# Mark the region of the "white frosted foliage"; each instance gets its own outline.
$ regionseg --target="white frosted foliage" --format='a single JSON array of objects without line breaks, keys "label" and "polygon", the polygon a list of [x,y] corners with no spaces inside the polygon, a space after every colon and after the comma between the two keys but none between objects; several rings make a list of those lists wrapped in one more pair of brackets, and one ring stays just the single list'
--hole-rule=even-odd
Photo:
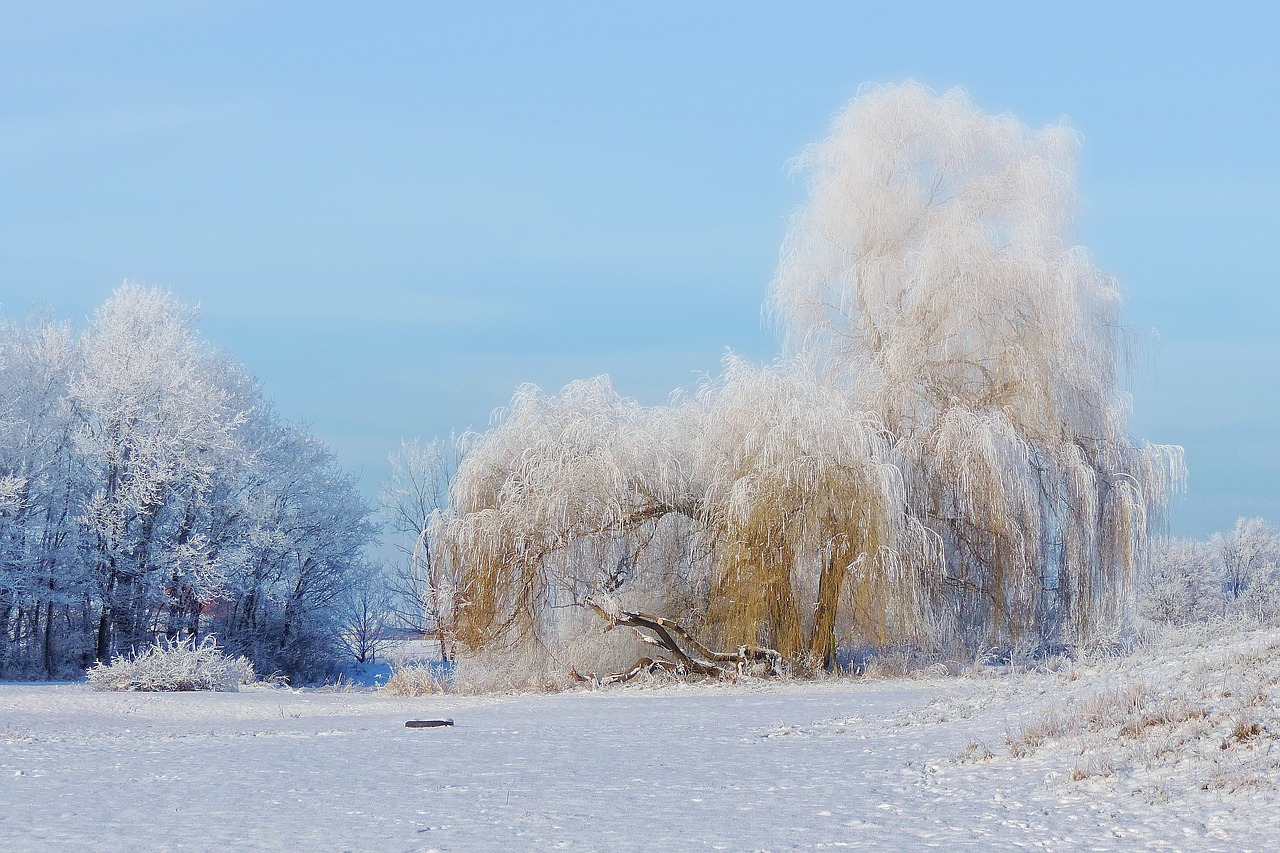
[{"label": "white frosted foliage", "polygon": [[557,607],[600,585],[680,618],[720,642],[772,644],[789,656],[830,659],[840,643],[906,640],[1056,641],[1121,630],[1132,611],[1132,587],[1152,530],[1185,477],[1181,448],[1136,443],[1127,436],[1128,398],[1121,385],[1127,356],[1118,285],[1074,242],[1076,134],[1063,124],[1032,132],[1011,116],[985,116],[958,90],[939,96],[911,82],[863,91],[796,163],[809,182],[809,201],[794,215],[766,306],[783,334],[784,355],[765,368],[728,357],[722,376],[662,407],[646,408],[617,395],[605,377],[572,384],[557,396],[523,388],[488,433],[474,439],[434,533],[459,567],[457,597],[462,635],[483,644],[515,628],[535,634],[557,622]]}]

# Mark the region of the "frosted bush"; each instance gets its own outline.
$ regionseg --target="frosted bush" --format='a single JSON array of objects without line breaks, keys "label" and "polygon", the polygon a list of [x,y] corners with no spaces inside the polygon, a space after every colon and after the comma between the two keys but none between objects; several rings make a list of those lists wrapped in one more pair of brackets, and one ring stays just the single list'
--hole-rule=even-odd
[{"label": "frosted bush", "polygon": [[164,640],[131,656],[121,656],[108,665],[97,664],[87,672],[88,682],[96,691],[184,691],[207,690],[238,693],[239,685],[254,682],[255,676],[252,664],[247,658],[228,656],[218,649],[214,637],[208,637],[197,646],[191,639],[174,641]]}]

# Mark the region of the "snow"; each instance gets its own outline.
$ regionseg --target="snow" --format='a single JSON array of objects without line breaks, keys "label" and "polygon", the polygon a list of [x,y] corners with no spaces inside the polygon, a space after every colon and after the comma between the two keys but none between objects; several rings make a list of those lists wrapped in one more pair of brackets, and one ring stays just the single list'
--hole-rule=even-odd
[{"label": "snow", "polygon": [[[1233,789],[1196,785],[1209,766],[1187,750],[1148,767],[1117,747],[1115,772],[1070,780],[1091,734],[1062,736],[1021,758],[1012,755],[1006,739],[1056,709],[1077,709],[1100,690],[1141,683],[1154,694],[1206,666],[1228,681],[1237,662],[1252,654],[1276,671],[1280,629],[1213,638],[1210,652],[1194,637],[1114,663],[1082,664],[1068,672],[814,682],[636,686],[559,694],[393,699],[374,693],[252,689],[236,694],[97,694],[81,684],[0,686],[0,850],[556,850],[1008,849],[1091,850],[1271,850],[1280,827],[1275,776]],[[1220,751],[1213,733],[1211,755],[1267,768],[1276,729],[1270,727],[1254,744]],[[453,728],[405,729],[406,719],[453,717]],[[1257,709],[1273,725],[1275,689]],[[1105,730],[1093,749],[1110,744]]]}]

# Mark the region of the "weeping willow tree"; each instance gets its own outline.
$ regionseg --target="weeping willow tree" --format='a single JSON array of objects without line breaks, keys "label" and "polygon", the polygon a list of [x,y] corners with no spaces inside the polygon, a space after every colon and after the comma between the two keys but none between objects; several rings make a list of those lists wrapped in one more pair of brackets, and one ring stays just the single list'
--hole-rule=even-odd
[{"label": "weeping willow tree", "polygon": [[730,357],[721,377],[663,407],[646,408],[619,396],[605,377],[572,384],[557,396],[524,387],[461,463],[447,511],[432,530],[458,577],[454,629],[472,646],[540,635],[566,606],[602,594],[676,618],[711,643],[771,646],[790,658],[830,661],[841,643],[964,639],[981,642],[1076,640],[1123,625],[1150,533],[1185,476],[1181,448],[1134,443],[1127,433],[1128,398],[1121,386],[1128,348],[1118,287],[1072,239],[1078,137],[1064,125],[1031,132],[1011,116],[985,116],[958,90],[941,96],[909,83],[866,90],[835,120],[828,136],[798,158],[810,195],[791,223],[767,305],[783,336],[783,355],[764,368]]},{"label": "weeping willow tree", "polygon": [[984,116],[957,90],[937,98],[918,84],[868,91],[837,119],[828,138],[808,150],[799,161],[810,177],[810,201],[793,222],[769,299],[790,350],[811,354],[825,380],[846,390],[857,407],[879,413],[892,434],[914,517],[942,538],[945,556],[942,582],[954,591],[963,630],[1006,638],[1062,621],[1078,636],[1124,618],[1135,573],[1150,529],[1183,476],[1181,448],[1134,444],[1127,436],[1128,399],[1119,384],[1126,348],[1118,287],[1071,238],[1078,136],[1062,125],[1031,133],[1012,116]]}]

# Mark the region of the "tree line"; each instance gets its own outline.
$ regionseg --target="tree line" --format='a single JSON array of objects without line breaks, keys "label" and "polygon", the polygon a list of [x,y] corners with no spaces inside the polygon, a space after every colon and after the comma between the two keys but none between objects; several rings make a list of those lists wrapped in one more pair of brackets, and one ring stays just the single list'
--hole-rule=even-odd
[{"label": "tree line", "polygon": [[1155,543],[1150,568],[1142,580],[1141,600],[1143,615],[1156,622],[1183,624],[1225,617],[1233,617],[1266,623],[1280,618],[1280,531],[1261,517],[1239,518],[1230,532],[1214,534],[1206,539],[1164,538]]},{"label": "tree line", "polygon": [[279,672],[301,680],[320,678],[335,664],[341,643],[341,608],[351,588],[372,571],[364,553],[376,534],[370,509],[328,449],[302,425],[282,420],[256,380],[231,357],[208,346],[199,332],[196,313],[164,291],[126,283],[99,308],[83,331],[55,317],[0,321],[0,677],[66,675],[150,644],[160,637],[200,639],[213,633],[227,651],[248,656],[260,673]]}]

